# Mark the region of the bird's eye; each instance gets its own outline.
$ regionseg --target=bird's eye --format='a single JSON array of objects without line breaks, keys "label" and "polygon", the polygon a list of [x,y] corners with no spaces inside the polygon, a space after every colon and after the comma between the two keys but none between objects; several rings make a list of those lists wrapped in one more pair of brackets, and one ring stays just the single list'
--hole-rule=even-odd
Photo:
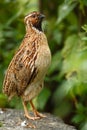
[{"label": "bird's eye", "polygon": [[33,18],[35,18],[35,15],[32,15]]}]

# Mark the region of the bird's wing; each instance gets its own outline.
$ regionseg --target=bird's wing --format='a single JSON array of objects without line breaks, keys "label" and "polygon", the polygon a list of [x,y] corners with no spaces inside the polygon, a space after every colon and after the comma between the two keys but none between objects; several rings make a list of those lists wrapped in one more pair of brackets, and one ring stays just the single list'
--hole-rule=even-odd
[{"label": "bird's wing", "polygon": [[6,75],[5,76],[4,83],[3,87],[4,86],[3,90],[5,94],[6,93],[8,96],[12,93],[18,93],[16,94],[21,95],[24,91],[30,82],[32,82],[35,77],[37,73],[37,68],[35,66],[35,61],[37,57],[38,52],[37,51],[37,41],[35,40],[32,41],[34,42],[27,44],[23,45],[23,43],[20,47],[18,51],[13,58],[8,68]]}]

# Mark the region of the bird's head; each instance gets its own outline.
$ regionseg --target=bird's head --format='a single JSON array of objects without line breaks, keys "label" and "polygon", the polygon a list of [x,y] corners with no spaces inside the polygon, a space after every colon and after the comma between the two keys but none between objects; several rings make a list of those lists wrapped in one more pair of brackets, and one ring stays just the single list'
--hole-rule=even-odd
[{"label": "bird's head", "polygon": [[24,21],[27,26],[29,26],[29,24],[33,24],[31,25],[40,31],[42,31],[41,25],[44,17],[46,17],[44,15],[38,12],[35,11],[31,13],[26,16],[25,15]]}]

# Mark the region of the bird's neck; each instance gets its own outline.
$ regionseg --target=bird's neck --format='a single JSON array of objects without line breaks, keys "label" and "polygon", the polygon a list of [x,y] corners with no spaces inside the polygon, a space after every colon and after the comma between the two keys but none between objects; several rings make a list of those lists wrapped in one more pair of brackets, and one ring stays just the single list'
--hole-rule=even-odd
[{"label": "bird's neck", "polygon": [[42,27],[41,24],[37,24],[39,25],[33,25],[33,28],[34,26],[37,30],[42,31]]},{"label": "bird's neck", "polygon": [[29,24],[26,26],[26,33],[29,34],[33,33],[34,31],[37,32],[35,31],[39,32],[43,32],[42,29],[41,23],[36,25],[35,23],[35,25]]}]

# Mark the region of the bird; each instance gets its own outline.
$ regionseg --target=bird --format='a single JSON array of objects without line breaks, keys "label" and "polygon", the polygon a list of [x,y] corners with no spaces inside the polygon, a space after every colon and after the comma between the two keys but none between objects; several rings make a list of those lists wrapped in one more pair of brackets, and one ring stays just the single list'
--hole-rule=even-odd
[{"label": "bird", "polygon": [[[51,51],[49,47],[47,38],[42,28],[42,22],[45,17],[45,15],[37,11],[34,11],[25,16],[24,21],[25,27],[26,32],[21,44],[20,45],[18,49],[14,55],[6,71],[3,83],[3,93],[7,95],[9,100],[10,100],[15,96],[21,97],[22,102],[24,110],[24,114],[26,118],[33,120],[39,119],[47,116],[39,112],[38,111],[35,107],[33,103],[33,99],[40,93],[44,86],[44,79],[47,73],[49,67],[51,63]],[[28,103],[31,105],[34,116],[31,116],[28,111],[27,105]]]}]

